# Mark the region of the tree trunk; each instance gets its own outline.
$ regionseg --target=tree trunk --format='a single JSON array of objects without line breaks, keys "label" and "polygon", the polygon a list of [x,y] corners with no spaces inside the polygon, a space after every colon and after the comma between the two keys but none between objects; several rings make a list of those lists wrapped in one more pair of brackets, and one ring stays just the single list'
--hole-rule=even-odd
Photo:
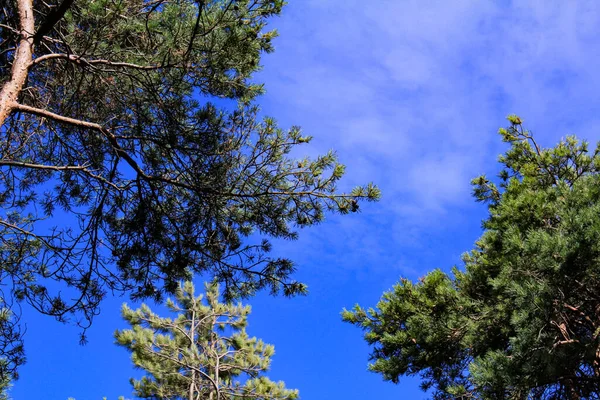
[{"label": "tree trunk", "polygon": [[[192,314],[190,330],[190,348],[192,352],[194,351],[195,341],[195,311],[192,311]],[[187,400],[194,400],[194,392],[196,377],[196,371],[192,368],[191,375],[191,380],[189,390],[189,399]]]},{"label": "tree trunk", "polygon": [[17,47],[12,67],[10,80],[5,83],[0,92],[0,126],[2,126],[14,108],[20,93],[26,81],[33,54],[35,25],[34,20],[32,0],[17,0],[18,6],[20,40]]}]

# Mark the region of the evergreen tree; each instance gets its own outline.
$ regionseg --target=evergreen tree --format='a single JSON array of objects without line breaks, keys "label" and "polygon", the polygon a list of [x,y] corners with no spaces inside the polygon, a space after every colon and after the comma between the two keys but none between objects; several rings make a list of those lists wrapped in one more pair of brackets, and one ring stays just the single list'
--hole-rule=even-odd
[{"label": "evergreen tree", "polygon": [[100,302],[108,291],[128,292],[134,298],[156,298],[176,290],[178,280],[191,279],[194,273],[206,273],[221,281],[225,298],[248,296],[261,289],[292,295],[305,292],[305,286],[291,278],[296,266],[289,259],[271,257],[269,238],[296,239],[296,229],[321,222],[326,211],[355,212],[361,199],[375,200],[380,194],[371,184],[344,194],[337,191],[337,183],[345,171],[333,152],[313,159],[294,160],[289,153],[310,140],[299,128],[281,129],[272,118],[260,118],[253,100],[263,89],[251,76],[260,67],[260,55],[271,50],[275,32],[267,29],[267,21],[281,12],[283,0],[9,0],[0,2],[0,264],[0,278],[8,287],[6,301],[25,300],[39,311],[63,321],[70,318],[85,329],[99,311]]},{"label": "evergreen tree", "polygon": [[437,269],[415,283],[404,279],[383,296],[375,309],[366,310],[357,305],[352,312],[344,310],[343,319],[366,330],[365,339],[373,346],[371,370],[394,382],[404,375],[421,375],[424,390],[431,389],[435,399],[600,399],[600,144],[591,152],[586,143],[569,136],[552,149],[541,148],[516,116],[509,116],[510,126],[499,131],[511,148],[499,159],[504,166],[497,185],[483,176],[473,180],[475,197],[488,205],[489,215],[484,224],[485,231],[474,250],[464,256],[465,270],[454,269],[451,276]]},{"label": "evergreen tree", "polygon": [[258,339],[249,337],[245,330],[250,307],[241,304],[219,303],[219,290],[216,284],[206,284],[206,295],[195,297],[193,283],[187,282],[175,292],[175,301],[167,299],[167,307],[178,315],[175,319],[159,317],[143,304],[139,310],[132,310],[124,304],[121,313],[133,329],[117,331],[115,335],[118,344],[128,349],[132,354],[133,363],[148,374],[140,380],[132,380],[136,397],[156,399],[264,400],[271,399],[290,400],[298,398],[298,391],[286,389],[283,382],[276,383],[262,375],[269,367],[274,348]]}]

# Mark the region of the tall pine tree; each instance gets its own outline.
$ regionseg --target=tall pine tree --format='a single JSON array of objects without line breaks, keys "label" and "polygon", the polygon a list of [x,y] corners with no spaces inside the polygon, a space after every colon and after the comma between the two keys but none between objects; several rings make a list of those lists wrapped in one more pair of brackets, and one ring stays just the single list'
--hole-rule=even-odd
[{"label": "tall pine tree", "polygon": [[219,290],[216,284],[206,284],[206,295],[195,296],[193,283],[187,282],[175,291],[175,300],[167,300],[167,307],[178,315],[175,319],[161,317],[154,313],[144,304],[136,311],[124,305],[121,313],[133,329],[116,331],[115,336],[118,344],[131,351],[133,364],[147,373],[141,380],[132,380],[136,396],[149,399],[226,400],[265,400],[269,399],[290,400],[298,398],[298,391],[286,389],[283,382],[275,383],[262,374],[268,370],[274,350],[273,346],[248,336],[245,330],[250,307],[241,304],[221,303],[219,299]]}]

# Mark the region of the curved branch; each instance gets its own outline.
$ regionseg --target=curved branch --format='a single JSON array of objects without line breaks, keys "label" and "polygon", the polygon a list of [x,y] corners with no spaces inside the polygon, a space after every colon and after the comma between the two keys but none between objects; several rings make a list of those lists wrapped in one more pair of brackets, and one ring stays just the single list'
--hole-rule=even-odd
[{"label": "curved branch", "polygon": [[109,142],[117,154],[121,157],[130,165],[140,178],[146,181],[160,182],[196,192],[201,192],[210,195],[237,198],[256,198],[274,196],[307,196],[314,199],[331,199],[336,202],[341,199],[354,199],[356,196],[349,194],[336,195],[334,199],[328,194],[310,190],[299,191],[271,190],[267,189],[250,193],[245,193],[237,191],[229,191],[225,192],[209,187],[200,187],[180,181],[179,179],[168,178],[163,176],[150,175],[146,173],[134,158],[122,148],[118,141],[116,136],[108,129],[97,123],[86,121],[64,116],[50,111],[14,102],[11,105],[12,109],[51,119],[55,121],[98,131],[107,138]]}]

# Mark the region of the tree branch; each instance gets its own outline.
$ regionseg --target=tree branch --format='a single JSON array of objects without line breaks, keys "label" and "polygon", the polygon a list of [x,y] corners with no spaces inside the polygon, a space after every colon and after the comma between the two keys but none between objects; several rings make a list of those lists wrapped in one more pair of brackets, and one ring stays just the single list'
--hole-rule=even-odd
[{"label": "tree branch", "polygon": [[47,118],[68,124],[94,130],[101,132],[109,141],[119,156],[120,156],[143,178],[147,180],[155,180],[155,178],[146,174],[137,163],[119,144],[115,136],[107,129],[100,124],[63,116],[46,110],[25,105],[15,102],[13,105],[13,109]]},{"label": "tree branch", "polygon": [[20,167],[25,168],[38,169],[58,171],[71,170],[85,170],[87,166],[70,166],[72,165],[61,166],[37,164],[15,161],[9,160],[0,160],[0,166]]},{"label": "tree branch", "polygon": [[[134,170],[138,176],[146,181],[151,181],[160,182],[186,189],[195,192],[200,192],[211,195],[238,198],[256,198],[268,196],[307,196],[311,198],[318,198],[331,199],[332,197],[328,194],[315,191],[295,191],[266,190],[252,193],[228,192],[222,192],[210,187],[201,187],[185,183],[179,180],[162,176],[148,175],[129,153],[124,150],[118,142],[117,137],[108,129],[97,123],[77,119],[65,116],[42,109],[37,108],[14,102],[12,105],[12,109],[40,116],[64,123],[94,130],[101,132],[109,141],[111,145],[119,156],[123,158]],[[347,195],[335,195],[336,199],[352,199],[356,196]]]},{"label": "tree branch", "polygon": [[43,36],[49,33],[56,24],[63,18],[65,13],[69,9],[72,4],[74,0],[63,0],[61,4],[57,7],[52,10],[46,17],[46,18],[39,27],[33,38],[34,43],[38,43]]},{"label": "tree branch", "polygon": [[147,66],[124,62],[116,62],[104,59],[100,59],[90,60],[77,55],[60,53],[53,53],[38,57],[31,62],[32,66],[47,60],[58,59],[68,60],[77,64],[88,65],[92,66],[97,65],[105,65],[115,67],[119,67],[143,70],[157,70],[159,69],[172,67],[175,65],[147,65]]}]

